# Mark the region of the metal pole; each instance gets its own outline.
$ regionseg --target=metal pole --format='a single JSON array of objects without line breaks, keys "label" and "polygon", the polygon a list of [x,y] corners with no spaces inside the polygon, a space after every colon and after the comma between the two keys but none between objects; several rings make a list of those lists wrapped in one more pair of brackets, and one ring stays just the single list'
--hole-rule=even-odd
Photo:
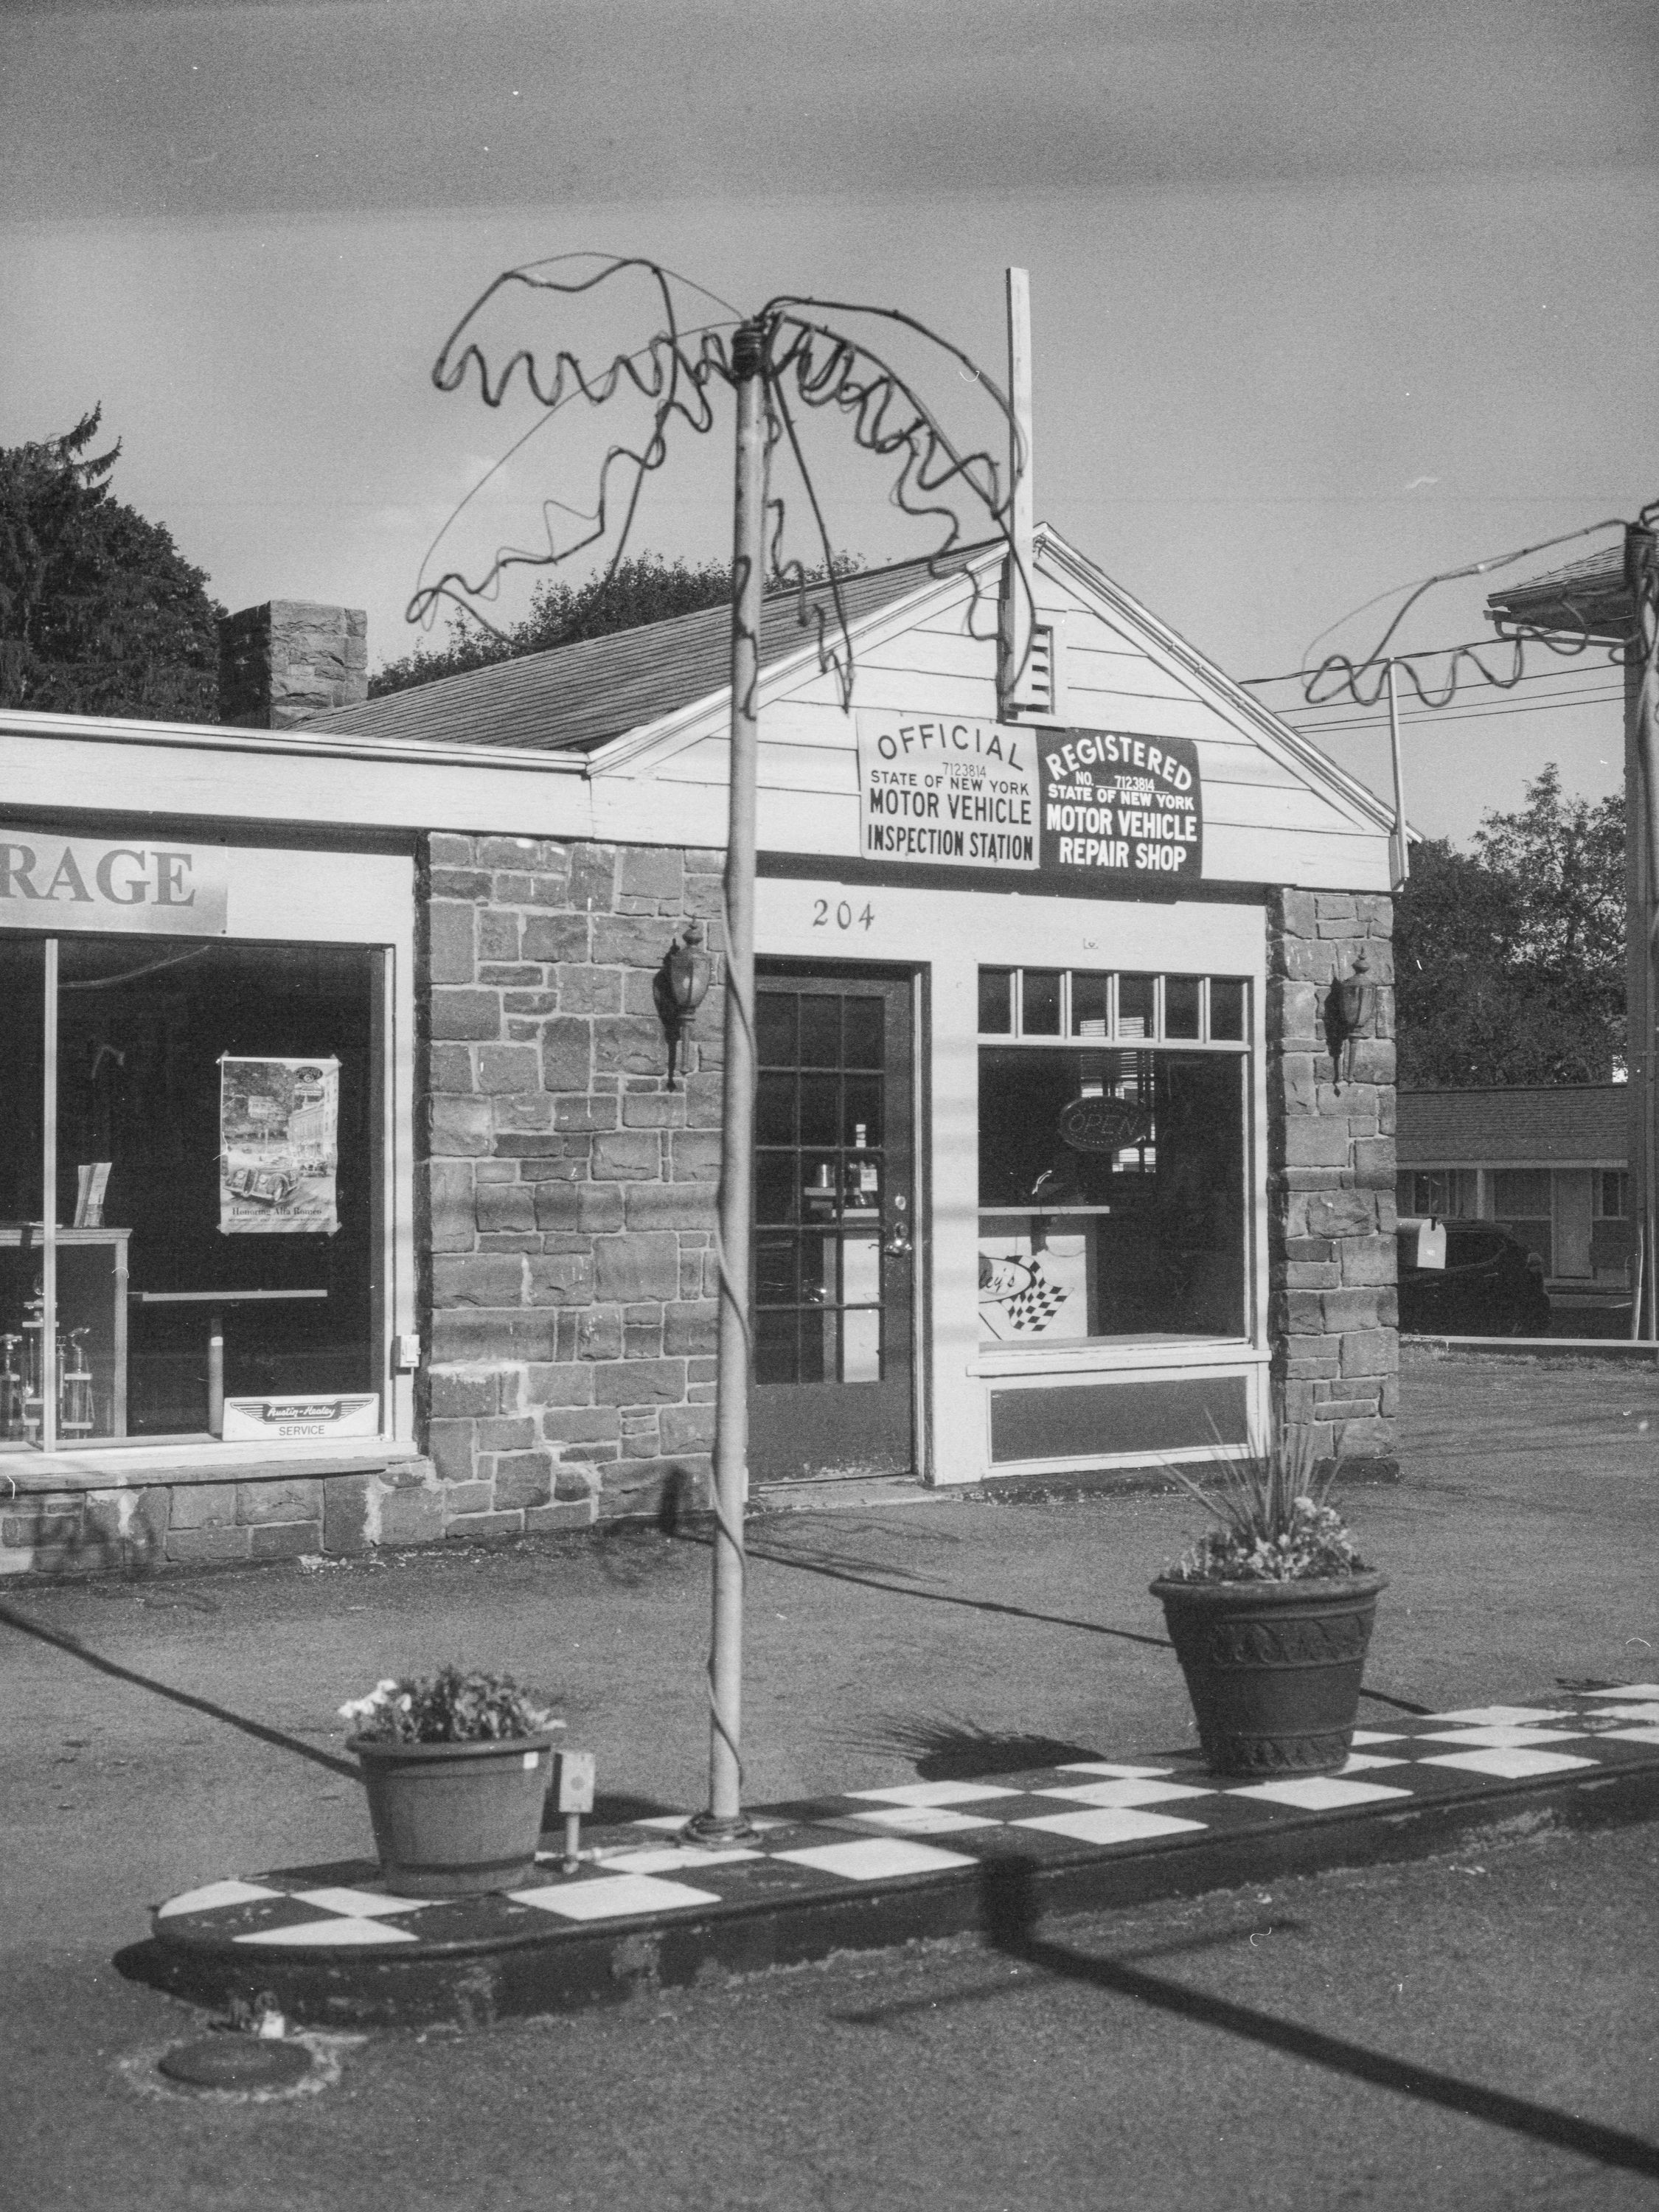
[{"label": "metal pole", "polygon": [[1645,1261],[1635,1314],[1642,1341],[1659,1340],[1659,1256],[1655,1237],[1659,1230],[1659,1145],[1656,1141],[1656,1019],[1655,938],[1659,930],[1659,608],[1654,607],[1647,537],[1633,527],[1626,534],[1626,577],[1632,601],[1634,661],[1627,664],[1627,793],[1640,803],[1627,806],[1627,835],[1636,857],[1627,950],[1632,988],[1627,1054],[1628,1074],[1638,1086],[1633,1101],[1639,1146],[1632,1166],[1640,1165],[1638,1204]]},{"label": "metal pole", "polygon": [[719,1200],[720,1294],[713,1580],[713,1634],[709,1670],[711,1713],[709,1807],[690,1824],[690,1832],[704,1838],[747,1832],[741,1802],[740,1736],[744,1571],[743,1518],[747,1493],[748,1403],[750,1365],[750,1293],[756,1061],[754,1028],[754,936],[758,650],[763,578],[766,441],[763,330],[745,323],[734,334],[732,361],[737,396],[736,475],[728,841],[725,876],[726,954],[722,1161]]},{"label": "metal pole", "polygon": [[1626,1207],[1634,1245],[1629,1334],[1633,1342],[1652,1334],[1645,1325],[1652,1168],[1650,1093],[1652,1083],[1652,1032],[1650,917],[1652,912],[1647,800],[1640,727],[1640,671],[1634,662],[1626,665],[1626,786],[1627,800],[1626,901],[1626,1062],[1629,1089]]},{"label": "metal pole", "polygon": [[1396,690],[1395,659],[1390,657],[1386,665],[1387,688],[1395,813],[1394,842],[1393,888],[1396,890],[1403,888],[1409,878],[1409,855],[1403,797],[1403,781],[1401,738]]},{"label": "metal pole", "polygon": [[58,1297],[58,1068],[59,987],[58,940],[49,937],[44,946],[44,1103],[42,1221],[42,1310],[40,1366],[41,1394],[41,1447],[46,1453],[54,1452],[58,1443],[57,1304]]},{"label": "metal pole", "polygon": [[1649,1341],[1659,1340],[1659,1268],[1655,1266],[1656,1237],[1659,1229],[1659,1133],[1656,1129],[1655,1019],[1656,1014],[1655,936],[1659,928],[1659,905],[1656,904],[1656,875],[1659,873],[1659,760],[1656,760],[1656,723],[1659,721],[1659,700],[1656,699],[1654,652],[1648,651],[1637,699],[1638,742],[1645,802],[1640,829],[1629,825],[1643,841],[1645,856],[1644,908],[1642,918],[1643,996],[1641,1048],[1642,1083],[1638,1103],[1642,1116],[1643,1214],[1648,1261],[1642,1297],[1642,1338]]},{"label": "metal pole", "polygon": [[1034,491],[1032,472],[1032,377],[1029,272],[1011,265],[1006,270],[1010,409],[1009,441],[1011,558],[1008,562],[1003,605],[1002,712],[1012,720],[1028,689],[1034,615],[1030,597],[1034,577]]},{"label": "metal pole", "polygon": [[222,1310],[214,1307],[210,1309],[207,1358],[208,1425],[210,1432],[216,1437],[222,1437],[224,1413],[224,1323]]},{"label": "metal pole", "polygon": [[1640,1318],[1644,1291],[1645,1238],[1643,1223],[1638,1217],[1633,1231],[1634,1240],[1632,1290],[1629,1337],[1632,1342],[1640,1341]]}]

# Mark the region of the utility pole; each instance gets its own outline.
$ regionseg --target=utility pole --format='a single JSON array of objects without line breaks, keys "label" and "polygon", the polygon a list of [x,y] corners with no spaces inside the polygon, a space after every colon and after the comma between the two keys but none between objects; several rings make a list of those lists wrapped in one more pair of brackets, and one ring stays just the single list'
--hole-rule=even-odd
[{"label": "utility pole", "polygon": [[751,1365],[750,1263],[756,1071],[754,972],[758,653],[763,581],[766,451],[765,333],[761,325],[744,322],[734,332],[731,361],[737,401],[728,837],[724,881],[726,944],[721,1179],[719,1197],[720,1283],[711,1661],[709,1806],[687,1829],[701,1839],[726,1838],[749,1832],[741,1808],[741,1710],[749,1399]]},{"label": "utility pole", "polygon": [[1656,1297],[1656,934],[1659,930],[1656,858],[1659,854],[1659,778],[1656,775],[1656,756],[1659,751],[1659,612],[1655,607],[1652,533],[1633,525],[1626,530],[1625,560],[1631,619],[1631,641],[1626,665],[1627,1073],[1630,1087],[1629,1206],[1636,1228],[1631,1330],[1632,1340],[1653,1341],[1659,1334],[1659,1297]]}]

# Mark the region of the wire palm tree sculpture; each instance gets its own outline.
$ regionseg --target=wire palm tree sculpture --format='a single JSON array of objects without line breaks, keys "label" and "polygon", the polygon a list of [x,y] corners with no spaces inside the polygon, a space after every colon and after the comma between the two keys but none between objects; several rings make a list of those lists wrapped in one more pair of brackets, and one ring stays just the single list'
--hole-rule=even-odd
[{"label": "wire palm tree sculpture", "polygon": [[[732,350],[739,327],[758,332],[769,465],[787,455],[801,484],[816,554],[811,563],[785,554],[786,500],[768,491],[766,568],[769,585],[795,589],[801,625],[815,633],[822,667],[834,673],[844,707],[851,704],[854,656],[841,574],[825,509],[803,445],[803,425],[814,411],[835,410],[860,452],[894,464],[890,500],[907,519],[938,526],[929,557],[939,574],[957,566],[969,544],[1000,538],[1010,557],[1007,590],[1031,604],[1031,579],[1012,526],[1015,471],[1024,465],[1023,435],[1004,390],[958,346],[902,310],[799,295],[776,295],[749,315],[644,258],[576,254],[513,268],[496,276],[463,315],[434,362],[432,380],[446,394],[461,390],[475,374],[478,396],[493,410],[526,392],[540,413],[489,472],[492,477],[556,416],[579,403],[595,410],[632,396],[646,404],[644,434],[605,447],[590,506],[544,500],[542,544],[499,546],[479,569],[446,565],[426,575],[448,532],[484,487],[468,492],[438,535],[407,610],[409,621],[429,625],[446,601],[488,629],[495,627],[482,611],[515,570],[557,568],[596,547],[608,547],[604,580],[614,577],[635,540],[642,500],[683,435],[710,434],[720,422],[719,393],[735,382]],[[572,306],[630,277],[643,277],[653,328],[636,343],[589,362],[562,343],[547,351],[519,343],[492,349],[484,325],[513,297],[540,295]],[[860,322],[923,344],[979,390],[992,407],[1003,455],[953,436],[915,381],[848,325]],[[720,310],[718,319],[688,322],[679,311],[682,289]],[[557,518],[574,518],[576,533],[558,544]],[[967,516],[980,519],[979,537],[970,540]]]},{"label": "wire palm tree sculpture", "polygon": [[[727,1838],[743,1832],[739,1727],[748,1381],[753,1359],[748,1285],[754,1103],[753,899],[760,605],[764,579],[795,590],[799,623],[814,632],[820,668],[833,674],[843,713],[854,698],[854,649],[840,568],[803,441],[803,424],[816,410],[840,416],[857,450],[891,465],[890,501],[906,517],[934,526],[933,573],[963,569],[969,545],[963,511],[979,514],[1002,544],[1003,696],[1019,684],[1031,632],[1032,579],[1016,522],[1016,491],[1030,463],[1024,434],[1007,398],[963,349],[902,311],[793,295],[775,295],[749,316],[694,287],[720,314],[692,322],[681,318],[676,296],[686,282],[647,259],[567,255],[504,272],[477,300],[447,341],[432,372],[439,390],[459,391],[475,372],[480,397],[494,410],[521,387],[541,411],[512,454],[558,414],[579,402],[596,410],[631,396],[645,403],[644,434],[605,447],[591,507],[544,499],[541,544],[501,546],[477,574],[451,565],[420,584],[409,606],[410,620],[428,622],[446,599],[481,622],[478,608],[515,568],[550,568],[609,540],[609,584],[632,542],[645,490],[684,434],[711,432],[723,386],[737,397],[738,470],[734,538],[730,821],[725,879],[726,988],[720,1224],[720,1362],[714,1459],[714,1632],[709,1664],[710,1808],[691,1825],[697,1835]],[[547,356],[519,343],[492,358],[482,328],[492,307],[524,295],[548,295],[568,306],[631,276],[643,276],[654,326],[642,340],[588,364],[564,343]],[[989,399],[1007,458],[951,435],[913,378],[848,325],[860,320],[934,350]],[[786,456],[803,487],[822,584],[784,550],[785,501],[771,491],[772,463]],[[561,516],[576,521],[569,543],[559,544]]]}]

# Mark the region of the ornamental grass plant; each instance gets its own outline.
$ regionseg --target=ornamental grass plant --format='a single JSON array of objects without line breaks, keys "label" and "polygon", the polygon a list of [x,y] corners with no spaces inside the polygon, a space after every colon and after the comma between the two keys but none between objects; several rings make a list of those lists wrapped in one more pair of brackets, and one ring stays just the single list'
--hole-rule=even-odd
[{"label": "ornamental grass plant", "polygon": [[1176,1468],[1170,1471],[1204,1505],[1218,1525],[1205,1530],[1166,1573],[1169,1580],[1188,1583],[1277,1582],[1352,1577],[1370,1571],[1341,1516],[1327,1500],[1340,1462],[1318,1468],[1308,1429],[1287,1430],[1281,1417],[1267,1441],[1255,1437],[1243,1456],[1222,1463],[1219,1480],[1206,1487]]},{"label": "ornamental grass plant", "polygon": [[418,1744],[469,1743],[527,1738],[562,1729],[565,1724],[510,1676],[464,1670],[452,1662],[429,1675],[385,1679],[366,1697],[341,1705],[340,1716],[354,1723],[356,1738],[371,1742]]}]

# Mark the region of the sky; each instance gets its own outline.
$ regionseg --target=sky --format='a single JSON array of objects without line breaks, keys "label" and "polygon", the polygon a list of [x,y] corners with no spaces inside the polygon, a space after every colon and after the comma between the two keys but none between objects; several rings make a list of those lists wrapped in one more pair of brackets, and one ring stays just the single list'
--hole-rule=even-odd
[{"label": "sky", "polygon": [[[462,313],[501,269],[564,252],[637,253],[746,310],[780,291],[904,309],[1004,374],[1003,268],[1031,272],[1036,511],[1235,678],[1295,670],[1315,637],[1363,654],[1390,611],[1362,604],[1429,574],[1633,515],[1659,491],[1659,414],[1653,406],[1659,11],[1644,0],[848,0],[813,11],[762,0],[229,0],[107,9],[9,0],[0,17],[0,445],[55,434],[95,403],[122,445],[116,493],[171,531],[229,608],[285,596],[367,606],[373,662],[408,651],[404,611],[434,535],[518,436],[536,430],[445,541],[470,561],[591,507],[603,416],[434,390],[431,364]],[[1462,841],[1555,758],[1569,789],[1599,796],[1622,775],[1619,672],[1583,659],[1404,725],[1406,801],[1420,829]],[[725,420],[713,436],[678,435],[641,509],[636,544],[696,560],[728,550],[730,456]],[[874,562],[926,553],[935,541],[889,503],[890,477],[820,421],[811,453],[833,544]],[[1425,649],[1481,635],[1483,592],[1613,540],[1604,532],[1426,596],[1398,645]],[[651,313],[642,293],[605,315],[522,296],[494,310],[500,340],[603,350]],[[907,356],[949,419],[986,434],[983,397],[945,355]],[[1312,715],[1335,757],[1378,782],[1387,754],[1376,717]]]}]

